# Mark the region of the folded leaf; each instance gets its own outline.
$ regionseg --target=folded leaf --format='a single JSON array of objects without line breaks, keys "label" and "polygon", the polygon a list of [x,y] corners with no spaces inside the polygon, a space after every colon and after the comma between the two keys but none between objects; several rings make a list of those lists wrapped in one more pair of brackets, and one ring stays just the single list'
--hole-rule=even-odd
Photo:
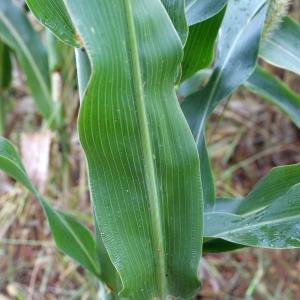
[{"label": "folded leaf", "polygon": [[[166,298],[168,294],[175,297],[189,297],[195,292],[199,285],[197,274],[202,245],[201,241],[202,223],[202,203],[198,157],[192,136],[178,105],[174,90],[174,83],[182,55],[182,46],[174,27],[159,0],[140,0],[124,1],[117,5],[112,5],[110,0],[90,0],[89,5],[79,0],[67,0],[66,4],[72,20],[86,48],[92,67],[92,74],[82,102],[79,121],[79,130],[81,142],[87,157],[92,198],[97,222],[104,244],[113,263],[121,277],[123,288],[123,295],[136,299]],[[114,19],[114,26],[110,25]]]},{"label": "folded leaf", "polygon": [[186,0],[186,11],[187,21],[189,26],[202,22],[212,17],[220,12],[224,7],[228,1],[229,0],[213,0],[215,1],[209,0]]},{"label": "folded leaf", "polygon": [[270,74],[266,71],[259,67],[257,67],[255,71],[248,80],[244,84],[249,90],[258,95],[262,97],[266,100],[273,104],[286,114],[300,129],[300,96],[294,92],[285,84],[280,80]]},{"label": "folded leaf", "polygon": [[260,56],[269,63],[278,67],[289,70],[296,73],[300,75],[300,58],[299,54],[300,50],[300,24],[295,21],[289,17],[284,17],[282,21],[279,25],[274,32],[270,33],[262,44],[260,51]]},{"label": "folded leaf", "polygon": [[228,213],[209,213],[205,214],[205,237],[220,238],[231,242],[248,246],[269,248],[284,249],[300,248],[300,232],[299,228],[300,210],[300,184],[297,184],[279,198],[273,198],[272,204],[260,211],[252,213],[246,216],[241,216]]},{"label": "folded leaf", "polygon": [[[251,0],[243,1],[229,0],[228,5],[223,22],[221,26],[218,47],[218,55],[216,59],[214,71],[207,85],[202,90],[191,95],[183,102],[182,107],[194,135],[198,148],[199,153],[203,153],[205,150],[204,130],[207,119],[214,109],[221,101],[225,97],[231,93],[252,74],[255,68],[258,52],[261,31],[262,31],[267,10],[267,0]],[[204,191],[205,207],[210,210],[214,207],[215,197],[205,197],[206,194],[210,195],[213,194],[205,189],[211,190],[212,187],[203,185]],[[207,175],[202,171],[202,181]]]},{"label": "folded leaf", "polygon": [[51,98],[49,72],[48,67],[47,54],[41,42],[41,40],[37,32],[35,31],[23,12],[10,0],[0,1],[0,37],[9,47],[15,51],[19,62],[26,76],[27,82],[36,105],[38,109],[51,126],[58,126],[58,108]]},{"label": "folded leaf", "polygon": [[19,182],[31,192],[32,192],[41,205],[47,217],[50,227],[52,235],[58,248],[67,255],[71,257],[81,265],[95,275],[99,277],[99,269],[96,260],[96,249],[95,242],[91,233],[88,229],[67,214],[54,209],[52,207],[39,193],[32,184],[26,173],[18,154],[12,144],[7,140],[0,136],[0,169],[4,171],[5,173]]},{"label": "folded leaf", "polygon": [[28,6],[37,19],[53,33],[57,37],[62,41],[72,46],[76,47],[80,47],[81,43],[75,30],[71,20],[65,7],[64,0],[25,0]]}]

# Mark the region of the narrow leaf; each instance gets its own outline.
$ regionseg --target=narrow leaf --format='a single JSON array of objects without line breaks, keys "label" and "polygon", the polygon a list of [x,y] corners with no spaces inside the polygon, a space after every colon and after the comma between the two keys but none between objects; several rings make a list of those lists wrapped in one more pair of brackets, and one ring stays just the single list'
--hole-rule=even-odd
[{"label": "narrow leaf", "polygon": [[62,41],[72,46],[76,47],[80,47],[81,43],[75,30],[71,20],[65,7],[64,0],[26,0],[27,5],[38,20],[46,27],[57,37]]},{"label": "narrow leaf", "polygon": [[270,74],[266,71],[259,67],[257,67],[255,71],[247,81],[244,85],[251,91],[256,94],[262,97],[277,107],[282,111],[300,128],[300,96],[294,92],[285,84],[280,80]]},{"label": "narrow leaf", "polygon": [[[193,138],[178,105],[174,90],[174,83],[182,55],[182,44],[160,0],[141,0],[123,1],[118,5],[112,5],[110,0],[90,0],[88,6],[80,0],[66,0],[67,8],[85,46],[92,66],[92,74],[82,102],[79,121],[80,138],[87,157],[92,198],[97,222],[104,244],[113,263],[121,277],[123,288],[122,295],[137,299],[165,298],[169,296],[186,298],[194,294],[199,285],[197,274],[202,245],[201,241],[202,223],[202,201],[200,184],[199,161]],[[116,23],[111,26],[111,19]]]},{"label": "narrow leaf", "polygon": [[0,1],[0,37],[9,47],[15,51],[19,62],[26,76],[27,82],[36,105],[38,109],[48,122],[50,126],[58,126],[58,109],[51,98],[49,73],[48,68],[47,54],[42,44],[39,36],[27,19],[24,13],[10,0]]},{"label": "narrow leaf", "polygon": [[11,62],[10,51],[7,45],[5,45],[0,39],[0,95],[2,94],[3,90],[4,90],[9,87],[11,81],[12,75],[12,67]]},{"label": "narrow leaf", "polygon": [[299,57],[300,49],[300,24],[295,21],[289,17],[284,17],[282,21],[279,25],[266,39],[262,45],[260,51],[260,56],[269,63],[278,67],[289,70],[299,75],[300,75],[300,55]]},{"label": "narrow leaf", "polygon": [[74,259],[74,260],[97,276],[99,276],[99,270],[96,261],[96,248],[94,239],[90,231],[70,216],[64,213],[54,209],[52,207],[39,193],[32,184],[26,173],[26,172],[17,152],[11,143],[2,137],[0,137],[0,169],[2,170],[8,175],[26,187],[37,198],[45,213],[49,222],[52,235],[58,248],[63,252]]},{"label": "narrow leaf", "polygon": [[[218,53],[215,64],[215,68],[207,86],[200,91],[189,96],[183,103],[182,108],[185,114],[194,135],[198,148],[200,154],[206,151],[205,147],[204,130],[207,118],[224,97],[228,96],[232,92],[251,75],[255,68],[257,58],[261,32],[263,27],[267,9],[267,1],[263,0],[251,0],[243,1],[229,0],[228,5],[223,22],[221,26],[218,44]],[[206,208],[211,209],[214,205],[215,197],[205,197]],[[204,186],[204,194],[213,194],[210,192],[205,192],[205,188],[210,190],[214,187]],[[202,171],[202,181],[206,175]]]}]

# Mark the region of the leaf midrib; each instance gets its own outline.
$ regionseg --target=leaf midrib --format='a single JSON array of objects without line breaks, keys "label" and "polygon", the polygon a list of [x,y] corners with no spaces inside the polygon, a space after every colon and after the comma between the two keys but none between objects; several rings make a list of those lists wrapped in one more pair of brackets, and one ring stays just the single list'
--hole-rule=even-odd
[{"label": "leaf midrib", "polygon": [[[266,39],[268,40],[266,42],[271,44],[272,45],[280,49],[288,55],[295,59],[296,61],[300,62],[300,58],[298,57],[293,53],[278,43],[270,39]],[[263,55],[266,60],[268,60],[268,58]]]},{"label": "leaf midrib", "polygon": [[[299,220],[299,215],[294,215],[296,216],[286,217],[281,218],[274,220],[270,220],[262,222],[258,222],[258,223],[241,227],[233,229],[232,229],[218,233],[215,235],[212,236],[214,237],[222,237],[222,236],[234,233],[238,233],[244,231],[262,226],[274,224],[278,224],[283,223],[287,221]],[[219,215],[226,215],[231,216],[234,214],[226,214],[220,213],[222,214],[214,213],[207,213],[206,216],[212,215],[215,214],[216,216]]]},{"label": "leaf midrib", "polygon": [[150,130],[147,116],[144,93],[141,68],[140,63],[136,32],[131,2],[130,0],[123,1],[128,35],[128,47],[130,58],[132,71],[134,94],[134,98],[136,102],[137,113],[141,131],[142,147],[146,180],[147,193],[149,197],[152,226],[153,242],[153,249],[156,262],[155,265],[160,295],[162,299],[166,299],[167,289],[167,285],[165,275],[165,269],[166,269],[164,257],[164,244],[159,198],[155,171],[155,167],[153,159],[153,154],[150,135]]}]

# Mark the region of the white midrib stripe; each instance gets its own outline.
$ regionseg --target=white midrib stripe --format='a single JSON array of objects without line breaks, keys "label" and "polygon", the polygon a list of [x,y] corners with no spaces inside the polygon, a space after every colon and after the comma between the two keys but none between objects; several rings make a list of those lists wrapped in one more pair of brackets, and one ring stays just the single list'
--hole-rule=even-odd
[{"label": "white midrib stripe", "polygon": [[49,100],[51,99],[49,90],[45,83],[42,79],[43,77],[34,61],[34,60],[31,54],[20,36],[11,23],[7,18],[1,11],[0,14],[0,18],[7,27],[13,36],[15,38],[27,59],[28,59],[29,63],[34,71],[35,75],[36,73],[36,78],[40,85],[46,98]]},{"label": "white midrib stripe", "polygon": [[[289,56],[293,57],[296,61],[300,62],[300,58],[291,52],[290,51],[279,44],[269,39],[266,40],[268,41],[265,41],[280,49],[284,52],[288,54]],[[268,58],[263,55],[264,58],[268,60]]]},{"label": "white midrib stripe", "polygon": [[206,119],[210,105],[221,77],[226,66],[231,57],[231,55],[235,48],[235,46],[239,40],[244,31],[248,26],[252,19],[261,9],[266,3],[267,2],[263,2],[258,8],[258,9],[254,11],[252,15],[250,16],[245,24],[241,29],[234,40],[230,49],[226,57],[218,75],[218,76],[215,81],[208,100],[203,116],[200,123],[196,138],[196,144],[198,145],[200,140],[201,134],[203,130],[204,125],[206,121]]},{"label": "white midrib stripe", "polygon": [[[265,222],[257,223],[252,225],[248,225],[246,226],[234,229],[221,232],[215,235],[212,236],[214,237],[221,237],[228,234],[239,233],[237,232],[245,231],[262,226],[269,225],[284,223],[284,222],[296,220],[300,220],[300,216],[298,214],[297,216],[287,217],[279,219],[266,221]],[[209,216],[211,214],[206,214],[206,216]],[[211,213],[212,216],[215,213]]]},{"label": "white midrib stripe", "polygon": [[186,13],[190,10],[197,1],[198,0],[196,0],[192,1],[189,5],[186,6]]},{"label": "white midrib stripe", "polygon": [[153,160],[153,155],[151,142],[149,125],[147,117],[144,94],[143,85],[141,75],[141,68],[139,58],[133,13],[132,11],[131,0],[126,0],[124,3],[129,41],[128,45],[131,56],[133,81],[137,112],[141,130],[142,146],[143,154],[145,163],[144,165],[146,180],[147,193],[149,197],[151,216],[154,248],[154,252],[156,263],[156,274],[161,295],[159,295],[162,299],[166,299],[167,289],[167,284],[165,276],[166,271],[163,235],[161,220],[160,206],[156,179],[155,168]]}]

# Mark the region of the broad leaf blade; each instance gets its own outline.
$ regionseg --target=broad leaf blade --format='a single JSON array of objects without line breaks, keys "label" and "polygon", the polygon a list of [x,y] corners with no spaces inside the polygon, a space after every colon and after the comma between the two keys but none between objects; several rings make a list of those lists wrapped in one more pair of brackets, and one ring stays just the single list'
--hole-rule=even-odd
[{"label": "broad leaf blade", "polygon": [[285,84],[280,80],[270,74],[266,71],[259,67],[257,67],[255,71],[247,81],[244,85],[251,91],[256,94],[262,97],[271,103],[276,106],[282,111],[300,128],[300,96],[294,92]]},{"label": "broad leaf blade", "polygon": [[[206,87],[199,91],[189,96],[183,103],[182,108],[188,121],[194,135],[198,148],[200,154],[205,151],[205,145],[204,130],[207,118],[221,101],[225,97],[231,93],[242,83],[249,77],[254,70],[257,58],[261,32],[263,27],[267,9],[267,1],[263,0],[254,0],[240,1],[230,0],[225,15],[220,31],[221,32],[218,43],[218,52],[215,69]],[[211,210],[214,206],[215,198],[205,198],[206,208]],[[205,189],[214,189],[210,187],[203,186],[204,190],[204,194],[206,194]],[[202,181],[206,175],[202,173]],[[213,194],[208,191],[207,194]]]},{"label": "broad leaf blade", "polygon": [[186,11],[187,21],[189,26],[202,22],[212,17],[221,11],[224,7],[228,1],[229,0],[213,0],[215,1],[209,0],[187,0],[186,3]]},{"label": "broad leaf blade", "polygon": [[223,9],[216,15],[204,21],[194,25],[189,28],[189,34],[187,42],[184,49],[184,58],[182,64],[182,81],[190,77],[198,71],[207,67],[211,64],[214,54],[214,47],[216,38],[224,15],[225,9]]},{"label": "broad leaf blade", "polygon": [[226,213],[207,213],[205,216],[205,237],[221,238],[231,242],[250,246],[267,248],[284,249],[300,248],[300,232],[299,228],[300,210],[300,186],[298,183],[282,196],[278,198],[274,198],[272,203],[267,207],[260,211],[246,216],[242,216]]},{"label": "broad leaf blade", "polygon": [[[192,137],[177,102],[174,91],[174,82],[182,54],[182,45],[175,30],[160,1],[137,0],[120,2],[120,5],[111,5],[111,1],[89,1],[89,6],[78,0],[67,0],[67,8],[76,27],[83,41],[93,67],[92,74],[81,107],[79,123],[80,138],[88,160],[90,184],[97,222],[104,244],[115,267],[120,274],[124,288],[123,294],[134,299],[148,299],[156,297],[165,299],[167,295],[186,297],[191,296],[198,287],[197,270],[201,252],[202,208],[198,155]],[[114,26],[110,26],[111,20],[115,20]]]},{"label": "broad leaf blade", "polygon": [[27,5],[38,20],[46,27],[57,37],[62,41],[72,46],[76,47],[80,47],[81,43],[75,30],[71,20],[65,7],[64,0],[26,0]]},{"label": "broad leaf blade", "polygon": [[99,276],[99,270],[96,261],[96,248],[94,239],[90,231],[71,217],[71,216],[65,214],[52,208],[50,204],[41,196],[32,184],[26,173],[18,154],[15,149],[9,141],[1,137],[0,138],[0,169],[4,171],[5,173],[19,182],[34,194],[43,208],[49,222],[52,235],[58,248],[66,254],[76,260],[80,264],[97,276]]},{"label": "broad leaf blade", "polygon": [[270,34],[262,44],[260,51],[260,56],[269,63],[278,67],[289,70],[296,73],[300,75],[300,58],[299,54],[300,50],[300,24],[294,20],[288,17],[284,17],[282,21],[276,30]]},{"label": "broad leaf blade", "polygon": [[51,98],[49,72],[47,58],[47,54],[41,42],[39,35],[34,30],[24,14],[14,3],[10,0],[0,2],[0,37],[9,47],[15,51],[19,62],[26,76],[27,82],[36,105],[38,109],[51,126],[58,126],[59,119],[57,113],[58,109],[57,107]]},{"label": "broad leaf blade", "polygon": [[[119,293],[122,288],[122,285],[119,274],[113,265],[105,247],[103,241],[99,227],[96,221],[95,212],[94,212],[94,224],[96,236],[96,246],[97,252],[98,262],[100,266],[101,274],[101,281],[105,283],[106,287],[105,292],[111,296],[111,299],[117,298],[117,294]],[[90,64],[88,57],[84,49],[75,49],[76,56],[76,60],[78,79],[79,90],[80,98],[80,102],[82,102],[84,96],[84,92],[87,87],[89,79],[91,75],[91,71]]]}]

